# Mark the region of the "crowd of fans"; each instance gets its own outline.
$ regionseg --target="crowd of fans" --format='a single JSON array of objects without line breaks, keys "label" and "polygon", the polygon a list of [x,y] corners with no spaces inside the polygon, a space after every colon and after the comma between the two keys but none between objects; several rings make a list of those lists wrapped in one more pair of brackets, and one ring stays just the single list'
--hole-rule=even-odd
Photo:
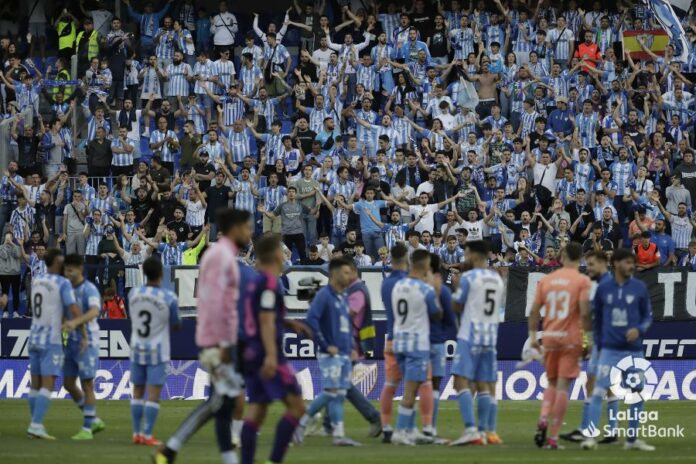
[{"label": "crowd of fans", "polygon": [[[556,266],[560,248],[570,241],[582,242],[585,251],[633,247],[640,270],[676,264],[696,270],[693,205],[696,200],[691,62],[676,62],[672,44],[657,55],[642,37],[643,59],[634,59],[621,48],[621,32],[659,29],[643,3],[620,1],[610,11],[599,1],[450,0],[396,3],[293,0],[284,16],[270,22],[231,13],[225,0],[211,13],[193,0],[173,1],[160,5],[123,0],[121,19],[104,3],[56,12],[51,35],[31,21],[28,30],[0,38],[0,112],[11,127],[7,141],[14,153],[0,180],[0,229],[6,231],[0,249],[0,285],[15,296],[6,313],[18,310],[22,268],[29,278],[46,271],[42,259],[46,247],[58,246],[85,255],[91,274],[108,294],[111,314],[120,312],[119,291],[141,283],[137,267],[150,253],[159,253],[165,265],[196,264],[207,243],[215,239],[214,210],[227,204],[254,213],[257,233],[282,233],[289,263],[320,265],[339,254],[352,256],[359,266],[390,266],[389,248],[398,241],[437,253],[450,279],[462,269],[464,241],[486,239],[492,243],[491,263],[501,266]],[[696,31],[694,18],[687,14],[683,24],[691,41]],[[243,255],[253,261],[252,246]],[[31,108],[31,120],[20,116]]]}]

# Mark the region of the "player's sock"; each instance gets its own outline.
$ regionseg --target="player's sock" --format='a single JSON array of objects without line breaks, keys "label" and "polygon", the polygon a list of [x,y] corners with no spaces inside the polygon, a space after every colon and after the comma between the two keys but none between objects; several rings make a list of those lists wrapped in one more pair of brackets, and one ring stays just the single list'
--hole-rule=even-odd
[{"label": "player's sock", "polygon": [[223,464],[238,464],[239,462],[237,458],[236,451],[232,450],[228,451],[226,451],[222,453],[221,452],[221,456]]},{"label": "player's sock", "polygon": [[396,391],[396,387],[390,384],[385,384],[380,395],[380,413],[381,421],[383,428],[388,426],[391,427],[392,414],[393,408],[393,399]]},{"label": "player's sock", "polygon": [[591,400],[589,408],[588,417],[588,428],[591,432],[594,429],[599,429],[600,425],[602,406],[603,399],[605,391],[596,387],[595,388]]},{"label": "player's sock", "polygon": [[233,419],[232,424],[232,432],[233,440],[236,438],[238,442],[240,436],[244,421],[243,420]]},{"label": "player's sock", "polygon": [[432,422],[432,426],[435,430],[437,429],[437,425],[439,413],[440,394],[440,390],[433,390],[433,409]]},{"label": "player's sock", "polygon": [[34,389],[30,389],[28,396],[28,401],[30,408],[30,415],[33,416],[34,409],[35,405],[35,401],[38,394],[38,390]]},{"label": "player's sock", "polygon": [[84,409],[84,405],[85,399],[83,395],[82,397],[77,400],[73,398],[73,400],[78,409],[82,410]]},{"label": "player's sock", "polygon": [[432,425],[432,421],[434,406],[432,382],[428,381],[420,385],[419,391],[421,420],[423,426]]},{"label": "player's sock", "polygon": [[477,395],[477,403],[478,425],[478,430],[483,433],[486,429],[491,400],[489,392],[482,392]]},{"label": "player's sock", "polygon": [[470,389],[465,389],[458,392],[457,395],[461,419],[464,424],[466,428],[473,427],[475,424],[473,409],[473,400],[472,395]]},{"label": "player's sock", "polygon": [[407,429],[410,431],[412,430],[416,430],[417,428],[416,421],[417,423],[417,414],[414,407],[414,411],[413,413],[410,417]]},{"label": "player's sock", "polygon": [[618,425],[618,418],[617,418],[619,410],[619,401],[617,397],[613,395],[610,395],[607,400],[607,404],[608,424],[612,433],[615,433]]},{"label": "player's sock", "polygon": [[96,405],[84,405],[83,409],[83,430],[91,431],[92,422],[93,422],[96,416]]},{"label": "player's sock", "polygon": [[328,406],[328,410],[331,420],[331,424],[333,428],[333,437],[344,437],[344,429],[343,425],[344,421],[344,407],[345,395],[341,393],[337,393],[332,399]]},{"label": "player's sock", "polygon": [[241,433],[241,464],[254,464],[254,459],[257,445],[258,425],[251,421],[245,419]]},{"label": "player's sock", "polygon": [[136,434],[140,434],[142,430],[142,421],[144,409],[144,401],[139,399],[131,399],[131,413],[133,433]]},{"label": "player's sock", "polygon": [[494,395],[491,398],[491,402],[489,407],[488,418],[487,431],[492,432],[496,432],[497,426],[498,402]]},{"label": "player's sock", "polygon": [[581,423],[580,428],[580,430],[586,430],[589,425],[590,415],[589,417],[590,411],[591,397],[589,397],[585,399],[583,406]]},{"label": "player's sock", "polygon": [[47,388],[41,388],[38,392],[35,400],[34,407],[34,411],[32,415],[32,426],[39,426],[43,424],[43,421],[46,414],[50,405],[51,393]]},{"label": "player's sock", "polygon": [[553,419],[550,431],[550,438],[557,439],[561,427],[564,419],[568,404],[568,395],[566,390],[557,390],[555,399],[552,410]]},{"label": "player's sock", "polygon": [[283,458],[292,439],[294,431],[298,425],[298,420],[286,413],[279,421],[277,425],[271,453],[270,456],[270,461],[274,463],[278,463],[282,462]]},{"label": "player's sock", "polygon": [[539,420],[547,420],[556,398],[556,387],[550,384],[544,391]]},{"label": "player's sock", "polygon": [[630,419],[628,421],[629,432],[627,436],[627,442],[631,443],[635,442],[638,436],[638,427],[640,426],[638,418],[640,414],[643,410],[643,400],[637,403],[629,406]]},{"label": "player's sock", "polygon": [[399,405],[398,408],[396,427],[396,431],[404,431],[409,430],[410,425],[412,418],[414,415],[414,408],[407,408],[403,406]]},{"label": "player's sock", "polygon": [[159,404],[154,402],[146,401],[144,405],[144,418],[145,418],[143,430],[143,434],[147,437],[151,437],[152,435],[156,420],[159,412],[160,406]]}]

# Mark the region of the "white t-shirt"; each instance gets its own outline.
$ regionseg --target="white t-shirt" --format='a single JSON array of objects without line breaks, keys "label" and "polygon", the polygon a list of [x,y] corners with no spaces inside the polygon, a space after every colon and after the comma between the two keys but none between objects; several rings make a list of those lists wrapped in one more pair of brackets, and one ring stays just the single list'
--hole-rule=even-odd
[{"label": "white t-shirt", "polygon": [[[460,228],[462,228],[464,223],[455,221],[454,226],[450,227],[448,233],[447,231],[447,235],[455,235],[456,237],[456,230]],[[448,227],[448,223],[446,223],[441,226],[441,232],[443,236],[443,241],[446,241],[445,231],[446,231]]]},{"label": "white t-shirt", "polygon": [[468,241],[482,240],[483,238],[484,221],[482,220],[472,222],[466,221],[463,222],[463,227],[468,231],[467,240]]},{"label": "white t-shirt", "polygon": [[416,192],[416,196],[420,196],[421,193],[427,193],[429,194],[433,192],[434,188],[434,184],[429,181],[427,181],[420,184]]},{"label": "white t-shirt", "polygon": [[429,204],[424,206],[418,205],[411,205],[409,209],[410,214],[416,219],[424,211],[426,212],[425,216],[415,225],[415,230],[421,233],[425,231],[434,232],[434,214],[439,211],[437,204]]},{"label": "white t-shirt", "polygon": [[534,175],[534,185],[541,184],[552,192],[555,192],[555,179],[557,174],[558,166],[554,163],[549,163],[548,165],[544,165],[540,163],[536,163],[533,169]]}]

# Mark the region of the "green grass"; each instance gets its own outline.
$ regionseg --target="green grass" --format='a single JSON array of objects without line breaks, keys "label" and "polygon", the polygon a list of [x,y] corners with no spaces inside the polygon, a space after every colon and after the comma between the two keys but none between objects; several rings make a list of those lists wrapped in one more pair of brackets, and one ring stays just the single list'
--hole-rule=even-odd
[{"label": "green grass", "polygon": [[[309,437],[303,446],[289,449],[286,463],[391,463],[445,463],[464,462],[468,464],[497,462],[506,463],[566,462],[615,463],[620,460],[626,463],[691,462],[696,461],[696,402],[683,401],[665,402],[649,402],[647,410],[659,410],[661,426],[684,425],[686,437],[681,439],[653,439],[649,441],[659,449],[654,453],[625,452],[620,445],[610,445],[593,452],[583,452],[574,444],[569,444],[567,449],[555,452],[537,449],[532,442],[539,402],[504,402],[499,405],[499,432],[506,444],[500,446],[453,448],[432,445],[414,448],[382,445],[380,439],[366,439],[367,425],[348,404],[346,433],[366,445],[361,448],[337,448],[330,446],[328,438]],[[79,430],[81,419],[79,412],[69,400],[57,400],[52,402],[46,421],[48,432],[58,437],[57,441],[29,440],[24,433],[28,424],[28,406],[25,401],[9,400],[0,402],[0,464],[24,463],[97,464],[121,463],[132,464],[148,462],[152,450],[130,444],[130,417],[128,401],[105,401],[98,404],[98,415],[107,423],[107,429],[90,442],[72,442],[69,437]],[[176,463],[219,463],[212,427],[208,423],[183,449]],[[168,401],[163,404],[155,431],[159,439],[166,439],[197,403],[188,401]],[[462,431],[456,402],[442,401],[439,430],[441,436],[456,437]],[[260,438],[257,461],[262,463],[267,457],[280,406],[271,411]],[[568,414],[566,431],[578,424],[581,402],[573,401]]]}]

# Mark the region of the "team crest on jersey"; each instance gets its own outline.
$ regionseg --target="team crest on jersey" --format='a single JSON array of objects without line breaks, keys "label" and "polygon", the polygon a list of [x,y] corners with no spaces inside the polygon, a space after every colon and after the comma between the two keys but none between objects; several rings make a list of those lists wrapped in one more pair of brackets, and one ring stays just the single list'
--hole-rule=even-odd
[{"label": "team crest on jersey", "polygon": [[52,356],[52,363],[55,365],[59,365],[61,362],[61,355],[57,354]]},{"label": "team crest on jersey", "polygon": [[630,304],[635,300],[635,296],[630,294],[626,295],[626,301],[629,305]]}]

